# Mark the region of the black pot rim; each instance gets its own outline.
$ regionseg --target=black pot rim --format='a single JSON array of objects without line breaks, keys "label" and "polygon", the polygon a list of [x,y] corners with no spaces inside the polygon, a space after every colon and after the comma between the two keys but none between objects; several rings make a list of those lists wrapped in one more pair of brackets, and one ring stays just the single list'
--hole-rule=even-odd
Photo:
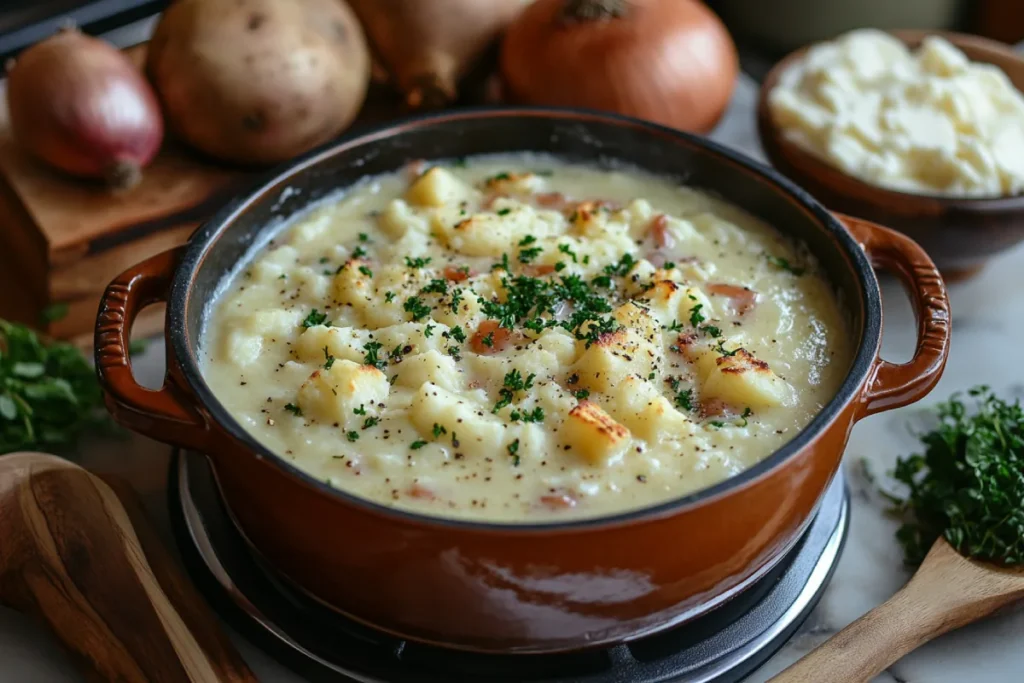
[{"label": "black pot rim", "polygon": [[[635,118],[610,113],[574,108],[502,106],[473,108],[408,117],[342,137],[268,172],[251,190],[229,202],[196,230],[185,250],[172,279],[167,305],[165,332],[170,352],[169,362],[175,362],[190,391],[218,426],[253,453],[289,476],[327,496],[368,513],[387,516],[406,523],[492,533],[557,533],[632,524],[664,518],[708,503],[751,484],[791,459],[827,429],[848,404],[858,399],[877,356],[881,338],[881,298],[877,279],[865,252],[838,219],[806,192],[773,169],[708,139]],[[847,375],[836,394],[794,438],[755,465],[712,486],[650,506],[597,517],[552,522],[510,523],[450,518],[414,512],[381,504],[332,486],[316,478],[259,443],[227,411],[204,380],[197,358],[190,351],[185,315],[194,279],[203,264],[204,254],[226,228],[260,198],[341,151],[370,144],[396,134],[454,120],[502,119],[512,117],[527,117],[601,122],[643,131],[653,139],[668,138],[731,163],[740,172],[752,173],[803,208],[838,244],[855,269],[864,315],[859,344]],[[289,224],[284,220],[278,230]]]}]

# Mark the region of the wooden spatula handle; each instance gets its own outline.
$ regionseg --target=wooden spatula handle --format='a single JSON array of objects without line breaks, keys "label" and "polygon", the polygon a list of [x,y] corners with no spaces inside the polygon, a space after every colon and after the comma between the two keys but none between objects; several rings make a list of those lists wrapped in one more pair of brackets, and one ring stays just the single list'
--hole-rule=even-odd
[{"label": "wooden spatula handle", "polygon": [[912,650],[940,635],[986,616],[1003,606],[1020,599],[1022,591],[1012,589],[1021,582],[1011,575],[978,569],[958,554],[948,543],[941,539],[932,547],[925,561],[909,583],[889,600],[864,615],[774,678],[768,683],[866,683]]},{"label": "wooden spatula handle", "polygon": [[[4,545],[0,561],[0,602],[42,619],[69,650],[89,680],[137,683],[188,682],[252,682],[256,680],[224,636],[210,637],[219,630],[211,615],[203,610],[199,598],[188,598],[188,622],[204,630],[201,644],[157,580],[124,507],[108,485],[79,467],[56,457],[34,453],[21,453],[0,457],[0,536]],[[165,580],[180,596],[191,591],[183,579]],[[174,576],[178,571],[170,564],[159,569],[162,576]],[[153,560],[168,564],[170,557],[163,555]]]}]

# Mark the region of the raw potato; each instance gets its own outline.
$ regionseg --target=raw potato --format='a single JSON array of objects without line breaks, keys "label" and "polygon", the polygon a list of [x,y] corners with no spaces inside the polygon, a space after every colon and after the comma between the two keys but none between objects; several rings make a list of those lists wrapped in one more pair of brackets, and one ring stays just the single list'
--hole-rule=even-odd
[{"label": "raw potato", "polygon": [[178,0],[165,11],[150,44],[146,68],[162,102],[169,126],[179,137],[207,154],[223,160],[247,164],[270,164],[289,159],[329,140],[351,123],[364,101],[369,80],[370,62],[364,35],[351,9],[341,0]]}]

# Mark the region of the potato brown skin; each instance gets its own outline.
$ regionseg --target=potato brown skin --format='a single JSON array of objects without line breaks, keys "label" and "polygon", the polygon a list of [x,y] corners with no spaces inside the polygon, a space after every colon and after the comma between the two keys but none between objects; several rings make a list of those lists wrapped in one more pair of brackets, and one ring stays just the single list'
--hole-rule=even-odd
[{"label": "potato brown skin", "polygon": [[221,160],[248,165],[270,164],[290,159],[334,137],[352,122],[364,101],[369,80],[370,61],[365,38],[354,14],[342,0],[178,0],[166,10],[150,42],[145,69],[159,96],[169,127],[175,135],[204,153]]}]

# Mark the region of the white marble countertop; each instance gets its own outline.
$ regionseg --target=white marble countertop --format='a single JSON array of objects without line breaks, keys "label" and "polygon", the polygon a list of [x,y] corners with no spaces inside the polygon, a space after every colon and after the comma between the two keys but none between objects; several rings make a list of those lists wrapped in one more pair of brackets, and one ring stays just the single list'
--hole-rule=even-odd
[{"label": "white marble countertop", "polygon": [[[855,428],[845,457],[853,492],[851,529],[842,560],[823,599],[796,636],[771,661],[747,680],[760,683],[852,621],[890,596],[908,579],[894,535],[896,524],[884,515],[885,506],[860,474],[859,460],[869,460],[875,473],[888,471],[897,455],[913,452],[917,445],[909,430],[921,407],[912,407],[868,418]],[[1013,295],[1024,290],[1024,247],[997,259],[973,281],[951,287],[954,339],[946,374],[925,405],[983,382],[1005,395],[1024,395],[1024,371],[1005,361],[1007,348],[1016,348],[1024,335],[1024,296]],[[909,655],[877,679],[882,682],[931,683],[1006,683],[1024,680],[1024,653],[1019,634],[1024,632],[1024,610],[1017,610],[947,635]],[[49,634],[19,614],[0,607],[0,682],[69,683],[81,680],[63,652]],[[164,492],[169,449],[139,436],[124,441],[91,445],[82,455],[81,463],[97,471],[115,473],[133,482],[172,545],[167,525]],[[916,331],[909,303],[893,282],[884,282],[885,313],[884,356],[897,361],[910,357]],[[732,108],[713,137],[758,157],[752,107],[757,87],[749,80],[740,83]],[[234,639],[261,680],[270,683],[297,683],[302,680],[238,637]],[[156,383],[162,372],[163,345],[157,341],[146,352],[136,369],[144,383]],[[821,683],[828,683],[827,672],[822,672]]]}]

